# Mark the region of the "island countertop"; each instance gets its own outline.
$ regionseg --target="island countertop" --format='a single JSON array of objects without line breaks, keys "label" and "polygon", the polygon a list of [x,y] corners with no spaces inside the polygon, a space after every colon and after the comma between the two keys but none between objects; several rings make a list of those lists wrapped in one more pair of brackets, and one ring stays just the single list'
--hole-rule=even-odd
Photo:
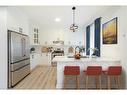
[{"label": "island countertop", "polygon": [[120,59],[110,58],[97,57],[93,58],[92,57],[84,58],[77,59],[73,58],[69,58],[66,56],[57,56],[53,58],[52,62],[87,62],[91,61],[98,62],[106,61],[107,62],[112,62],[110,61],[115,62],[116,62],[120,63]]},{"label": "island countertop", "polygon": [[[56,62],[57,66],[57,82],[56,87],[57,89],[61,89],[63,88],[64,78],[64,73],[63,75],[64,67],[67,66],[80,66],[80,87],[83,88],[84,88],[84,84],[85,82],[84,83],[85,77],[83,71],[86,70],[87,66],[102,66],[103,71],[104,70],[107,70],[109,66],[121,66],[120,61],[119,59],[109,58],[105,58],[99,57],[101,58],[97,57],[99,58],[80,58],[82,59],[69,58],[66,56],[57,56],[53,58],[52,62]],[[75,82],[71,83],[67,83],[69,84],[69,87],[73,88],[75,83]]]}]

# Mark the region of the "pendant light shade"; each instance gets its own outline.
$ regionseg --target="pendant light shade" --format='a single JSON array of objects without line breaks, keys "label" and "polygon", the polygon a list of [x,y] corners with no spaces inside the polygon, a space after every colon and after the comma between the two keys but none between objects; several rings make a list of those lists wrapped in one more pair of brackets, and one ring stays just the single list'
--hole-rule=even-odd
[{"label": "pendant light shade", "polygon": [[72,7],[73,15],[73,22],[70,27],[70,31],[71,29],[73,33],[74,31],[75,33],[76,29],[78,29],[78,27],[75,23],[75,13],[76,7]]}]

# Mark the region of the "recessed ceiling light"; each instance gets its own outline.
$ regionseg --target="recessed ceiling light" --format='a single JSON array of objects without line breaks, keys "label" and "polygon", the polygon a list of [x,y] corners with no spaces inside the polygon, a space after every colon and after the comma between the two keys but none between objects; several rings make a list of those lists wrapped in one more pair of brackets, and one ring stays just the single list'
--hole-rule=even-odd
[{"label": "recessed ceiling light", "polygon": [[55,22],[60,22],[62,20],[59,18],[55,18]]}]

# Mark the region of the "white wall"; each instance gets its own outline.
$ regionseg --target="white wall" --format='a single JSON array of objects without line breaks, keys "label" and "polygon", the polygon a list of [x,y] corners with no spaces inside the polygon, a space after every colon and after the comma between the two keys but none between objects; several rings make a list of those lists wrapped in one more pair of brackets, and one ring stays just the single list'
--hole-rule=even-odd
[{"label": "white wall", "polygon": [[53,44],[51,43],[55,40],[56,41],[59,37],[60,40],[64,40],[65,45],[66,45],[70,44],[68,43],[71,42],[71,44],[75,45],[79,45],[79,43],[82,43],[80,45],[84,45],[84,36],[85,26],[84,29],[79,27],[79,29],[75,32],[70,31],[69,28],[70,27],[63,28],[59,29],[61,28],[55,29],[55,30],[49,27],[49,29],[45,29],[41,28],[40,30],[41,40],[40,38],[40,42],[43,46],[44,45],[46,40],[48,44]]},{"label": "white wall", "polygon": [[6,8],[2,7],[0,7],[0,46],[1,44],[0,49],[0,89],[6,89],[7,87],[7,32],[6,19],[7,15],[6,14]]},{"label": "white wall", "polygon": [[[121,14],[122,10],[119,9],[121,8],[117,9],[110,9],[110,11],[109,11],[104,14],[102,14],[104,15],[100,17],[102,17],[101,22],[103,24],[108,21],[116,17],[118,17],[118,43],[116,44],[102,44],[103,43],[101,39],[101,55],[103,57],[111,57],[112,59],[112,57],[116,58],[120,58],[120,42],[121,44],[120,40],[122,36],[121,37],[121,33],[120,30],[121,32],[120,28],[122,27],[119,27],[119,24],[121,20]],[[110,50],[112,53],[109,53]],[[101,34],[102,35],[102,31]],[[102,40],[102,36],[101,37]],[[119,10],[121,11],[118,11]]]},{"label": "white wall", "polygon": [[7,28],[14,31],[19,32],[19,27],[23,29],[23,33],[28,35],[29,33],[29,20],[27,15],[21,10],[16,7],[7,7]]},{"label": "white wall", "polygon": [[[123,67],[123,70],[126,71],[125,73],[124,71],[125,79],[124,77],[125,81],[127,78],[127,55],[126,51],[127,47],[126,43],[127,45],[127,23],[126,18],[127,20],[126,16],[127,18],[127,7],[118,7],[120,8],[116,8],[108,10],[108,13],[107,11],[104,15],[103,13],[102,20],[102,24],[112,19],[113,18],[118,17],[118,44],[106,45],[102,44],[102,39],[101,42],[101,56],[104,57],[116,58],[121,60],[121,63]],[[126,88],[127,87],[127,83],[123,83],[125,84],[124,85],[126,84]]]}]

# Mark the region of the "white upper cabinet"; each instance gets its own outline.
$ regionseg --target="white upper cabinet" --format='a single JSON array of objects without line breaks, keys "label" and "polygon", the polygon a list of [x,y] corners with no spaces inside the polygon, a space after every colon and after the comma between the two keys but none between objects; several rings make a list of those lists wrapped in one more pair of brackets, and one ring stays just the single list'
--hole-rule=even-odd
[{"label": "white upper cabinet", "polygon": [[40,44],[39,41],[39,29],[38,28],[34,28],[33,31],[33,40],[34,44]]},{"label": "white upper cabinet", "polygon": [[33,24],[33,22],[30,22],[29,27],[30,32],[29,30],[30,40],[30,45],[40,45],[40,39],[39,41],[40,35],[39,37],[40,33],[39,29],[37,25]]}]

